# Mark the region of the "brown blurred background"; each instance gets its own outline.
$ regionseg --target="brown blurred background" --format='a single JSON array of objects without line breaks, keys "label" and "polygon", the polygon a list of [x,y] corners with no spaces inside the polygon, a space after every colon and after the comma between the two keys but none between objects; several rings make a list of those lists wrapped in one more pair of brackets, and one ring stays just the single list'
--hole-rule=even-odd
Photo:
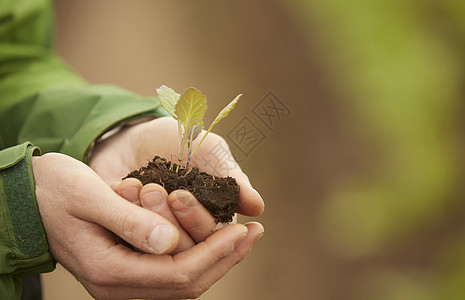
[{"label": "brown blurred background", "polygon": [[[165,83],[179,92],[191,86],[201,90],[209,100],[208,120],[239,92],[245,95],[234,112],[216,127],[216,132],[227,138],[238,161],[266,202],[266,212],[256,219],[265,225],[266,235],[254,248],[249,257],[209,290],[201,299],[323,299],[460,299],[465,281],[465,218],[463,157],[465,40],[464,5],[454,1],[394,1],[387,3],[305,0],[212,1],[86,0],[74,1],[56,0],[56,50],[91,84],[115,84],[145,96],[153,96],[156,88]],[[43,276],[46,300],[91,298],[69,273],[60,267],[55,272]],[[248,145],[234,145],[234,132],[245,118],[253,125],[258,140]],[[269,112],[268,118],[258,112]]]}]

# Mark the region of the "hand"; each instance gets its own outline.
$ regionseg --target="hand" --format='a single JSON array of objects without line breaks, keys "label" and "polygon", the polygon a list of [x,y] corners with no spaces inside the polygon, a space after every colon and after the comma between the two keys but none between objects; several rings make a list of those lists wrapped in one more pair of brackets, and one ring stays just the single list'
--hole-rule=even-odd
[{"label": "hand", "polygon": [[[177,123],[173,118],[160,118],[126,128],[96,146],[89,164],[109,185],[119,181],[131,171],[143,166],[156,155],[169,159],[178,153],[178,132]],[[212,172],[220,176],[228,175],[235,178],[240,187],[238,213],[249,216],[257,216],[264,212],[264,203],[260,195],[251,185],[248,178],[241,170],[237,164],[225,170],[214,168],[222,163],[222,158],[209,152],[215,147],[220,145],[223,152],[223,156],[232,158],[228,146],[224,139],[214,133],[210,133],[196,152],[191,164],[198,167],[203,171]],[[205,132],[205,131],[194,141],[194,148]],[[205,157],[211,159],[208,163],[200,158]]]},{"label": "hand", "polygon": [[141,205],[145,208],[162,216],[172,223],[178,230],[180,234],[179,244],[171,254],[175,254],[191,248],[196,244],[203,241],[213,232],[223,227],[222,223],[216,224],[215,219],[207,210],[190,192],[183,190],[177,190],[168,195],[167,191],[160,185],[152,183],[143,186],[141,182],[134,178],[128,178],[119,183],[112,184],[112,187],[120,196],[137,205]]},{"label": "hand", "polygon": [[181,298],[197,298],[207,289],[247,255],[251,247],[260,237],[263,232],[263,227],[257,223],[230,225],[210,235],[206,240],[185,251],[174,256],[166,255],[140,254],[123,245],[119,237],[148,253],[168,253],[174,249],[179,239],[178,231],[170,222],[157,214],[130,203],[119,196],[96,174],[84,164],[67,156],[59,154],[47,154],[40,157],[33,157],[33,169],[36,186],[36,196],[51,252],[57,261],[64,265],[85,287],[93,297],[100,299],[148,298],[152,299]]}]

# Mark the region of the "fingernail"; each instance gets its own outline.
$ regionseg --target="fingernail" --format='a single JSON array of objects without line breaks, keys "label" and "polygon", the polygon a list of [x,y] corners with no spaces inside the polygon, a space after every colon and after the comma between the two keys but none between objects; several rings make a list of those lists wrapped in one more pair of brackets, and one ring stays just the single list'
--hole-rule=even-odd
[{"label": "fingernail", "polygon": [[180,212],[184,211],[190,208],[194,207],[198,205],[198,201],[194,201],[195,199],[189,192],[185,191],[177,191],[175,195],[176,200],[171,203],[171,206],[175,211]]},{"label": "fingernail", "polygon": [[126,188],[120,192],[122,197],[132,202],[136,202],[138,200],[139,196],[139,189],[137,188]]},{"label": "fingernail", "polygon": [[162,193],[157,191],[153,191],[146,194],[142,197],[142,206],[153,211],[157,211],[161,210],[164,206],[166,202],[165,203],[165,198]]},{"label": "fingernail", "polygon": [[165,224],[157,224],[154,228],[150,234],[147,241],[149,248],[156,254],[160,254],[164,253],[173,246],[173,240],[175,236],[175,233],[173,228]]}]

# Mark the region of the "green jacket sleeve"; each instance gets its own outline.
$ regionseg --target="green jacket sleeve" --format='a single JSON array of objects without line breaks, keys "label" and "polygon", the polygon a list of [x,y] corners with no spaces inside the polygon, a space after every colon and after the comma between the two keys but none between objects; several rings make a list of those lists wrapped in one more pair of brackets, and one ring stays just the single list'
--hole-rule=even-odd
[{"label": "green jacket sleeve", "polygon": [[60,152],[85,161],[87,149],[92,142],[106,131],[125,121],[145,116],[161,116],[166,114],[160,108],[156,99],[142,97],[114,86],[92,86],[76,75],[70,67],[54,53],[51,47],[52,35],[52,10],[49,0],[2,0],[0,6],[0,207],[0,299],[19,299],[21,292],[21,274],[43,272],[52,270],[54,266],[47,244],[35,198],[34,187],[30,158],[34,149],[31,143],[41,148],[42,152]]},{"label": "green jacket sleeve", "polygon": [[159,104],[153,99],[143,98],[113,86],[83,86],[77,87],[56,88],[42,91],[13,105],[7,109],[0,110],[0,128],[1,146],[6,147],[29,141],[41,148],[42,152],[60,152],[81,160],[86,160],[86,150],[92,142],[106,131],[124,121],[144,116],[162,116],[163,112],[156,110]]},{"label": "green jacket sleeve", "polygon": [[28,142],[20,145],[0,151],[0,270],[0,293],[1,299],[19,299],[21,292],[21,279],[23,274],[48,272],[54,269],[54,262],[49,250],[47,241],[37,205],[31,163],[31,156],[39,150]]}]

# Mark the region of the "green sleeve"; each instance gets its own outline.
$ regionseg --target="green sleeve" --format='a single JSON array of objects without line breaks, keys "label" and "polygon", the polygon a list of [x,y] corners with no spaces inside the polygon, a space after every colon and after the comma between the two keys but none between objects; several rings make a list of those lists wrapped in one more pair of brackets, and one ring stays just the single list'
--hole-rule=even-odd
[{"label": "green sleeve", "polygon": [[153,98],[145,98],[113,86],[90,86],[82,79],[61,59],[52,51],[52,12],[50,0],[2,0],[0,6],[0,262],[0,299],[19,299],[21,292],[21,275],[27,273],[38,273],[50,271],[54,268],[54,261],[48,249],[48,245],[35,198],[34,185],[31,167],[31,156],[35,149],[32,144],[39,146],[43,152],[60,152],[85,161],[87,148],[98,137],[111,128],[125,121],[145,116],[161,116],[166,114],[160,109],[157,100]]},{"label": "green sleeve", "polygon": [[48,0],[3,0],[0,11],[0,149],[10,147],[28,141],[40,147],[43,152],[60,152],[81,160],[86,160],[86,150],[94,140],[108,130],[124,121],[145,116],[161,116],[166,115],[155,98],[146,98],[113,86],[95,86],[89,85],[72,71],[51,49],[51,8]]},{"label": "green sleeve", "polygon": [[31,156],[39,150],[29,143],[26,143],[0,151],[0,229],[0,275],[0,294],[3,299],[19,299],[21,292],[22,274],[33,274],[53,271],[55,263],[49,250],[45,232],[42,223],[35,196],[34,182],[31,163]]},{"label": "green sleeve", "polygon": [[0,110],[0,128],[1,146],[6,147],[28,141],[40,147],[43,152],[58,152],[66,154],[80,160],[85,160],[86,150],[93,141],[106,131],[124,121],[144,116],[163,116],[162,110],[157,110],[159,103],[154,99],[143,98],[113,86],[84,86],[78,87],[56,88],[40,92],[33,96],[23,100],[5,110]]}]

